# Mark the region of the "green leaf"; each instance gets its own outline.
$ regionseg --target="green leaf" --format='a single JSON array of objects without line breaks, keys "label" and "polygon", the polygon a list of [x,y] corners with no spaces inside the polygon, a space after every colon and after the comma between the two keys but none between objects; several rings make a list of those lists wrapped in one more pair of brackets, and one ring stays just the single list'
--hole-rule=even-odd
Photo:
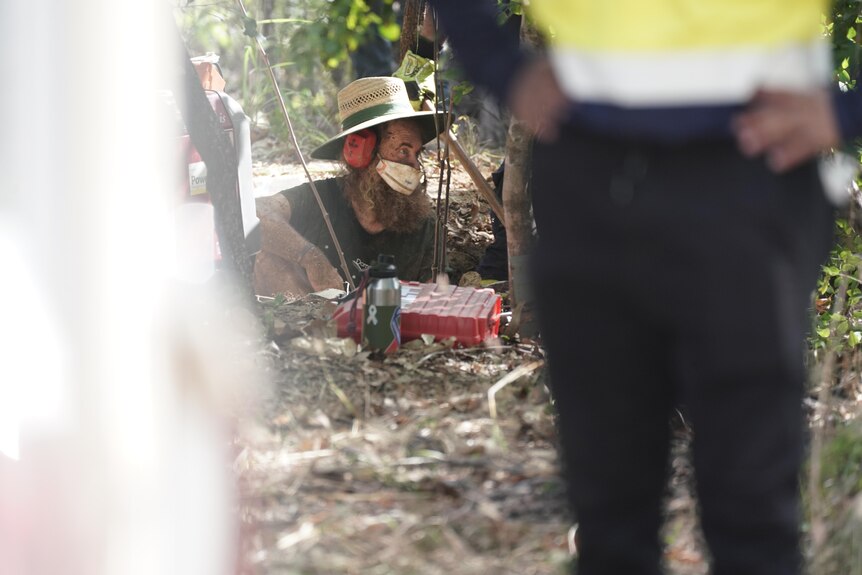
[{"label": "green leaf", "polygon": [[395,23],[389,23],[387,24],[383,24],[378,27],[379,34],[388,41],[392,42],[397,41],[400,37],[401,28]]},{"label": "green leaf", "polygon": [[830,334],[830,330],[827,328],[816,329],[816,334],[822,338],[828,338]]}]

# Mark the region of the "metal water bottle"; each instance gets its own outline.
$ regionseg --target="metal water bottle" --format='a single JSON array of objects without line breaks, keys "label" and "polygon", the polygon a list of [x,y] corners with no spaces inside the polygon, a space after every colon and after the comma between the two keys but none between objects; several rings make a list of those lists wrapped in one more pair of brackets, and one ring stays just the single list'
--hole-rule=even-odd
[{"label": "metal water bottle", "polygon": [[397,350],[400,344],[401,291],[393,255],[379,254],[377,260],[369,269],[369,281],[363,296],[363,323],[362,332],[363,346],[373,351],[382,351],[386,353],[391,353]]}]

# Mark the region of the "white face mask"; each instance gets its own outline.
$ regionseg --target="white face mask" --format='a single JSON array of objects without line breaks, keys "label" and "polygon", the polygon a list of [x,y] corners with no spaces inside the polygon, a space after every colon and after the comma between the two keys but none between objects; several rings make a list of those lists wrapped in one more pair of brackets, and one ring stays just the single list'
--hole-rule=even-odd
[{"label": "white face mask", "polygon": [[396,191],[405,195],[410,195],[421,185],[423,178],[422,171],[411,166],[390,161],[385,160],[381,158],[376,166],[376,171],[389,186]]}]

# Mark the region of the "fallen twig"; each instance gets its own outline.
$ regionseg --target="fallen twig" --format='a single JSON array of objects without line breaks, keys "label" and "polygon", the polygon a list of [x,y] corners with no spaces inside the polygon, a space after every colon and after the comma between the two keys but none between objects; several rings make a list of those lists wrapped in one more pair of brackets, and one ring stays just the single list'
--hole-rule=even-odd
[{"label": "fallen twig", "polygon": [[509,384],[533,372],[544,364],[544,360],[538,360],[518,367],[495,383],[488,391],[488,400],[490,417],[496,420],[497,416],[496,401],[495,397],[496,393]]},{"label": "fallen twig", "polygon": [[329,388],[332,391],[342,404],[351,414],[354,418],[358,418],[360,416],[352,402],[340,387],[337,386],[331,375],[327,372],[325,376],[327,380]]}]

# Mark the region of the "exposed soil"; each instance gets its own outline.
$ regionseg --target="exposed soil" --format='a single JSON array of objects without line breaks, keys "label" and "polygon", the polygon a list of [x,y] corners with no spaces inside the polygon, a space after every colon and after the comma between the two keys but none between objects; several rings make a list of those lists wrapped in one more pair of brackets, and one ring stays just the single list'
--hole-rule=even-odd
[{"label": "exposed soil", "polygon": [[[351,340],[337,339],[328,321],[333,305],[317,295],[293,301],[267,301],[262,305],[272,340],[265,353],[276,390],[258,425],[241,437],[236,465],[242,485],[246,572],[260,574],[558,574],[566,573],[573,549],[570,529],[577,520],[568,515],[564,487],[560,479],[553,408],[545,384],[544,353],[539,342],[504,338],[483,347],[456,350],[450,343],[406,343],[394,356],[376,357],[358,349]],[[693,476],[687,452],[691,433],[681,418],[674,422],[674,440],[663,536],[668,572],[674,575],[701,575],[708,572],[692,491]],[[453,173],[449,225],[449,251],[455,278],[473,267],[491,238],[487,206],[476,197],[467,176],[458,169]],[[258,182],[303,174],[299,166],[262,164],[255,167]],[[854,395],[839,408],[858,410],[862,389],[857,376]],[[496,166],[487,161],[480,169],[488,175]],[[333,169],[331,165],[316,166],[317,174]]]},{"label": "exposed soil", "polygon": [[[274,340],[266,352],[277,390],[260,425],[244,437],[236,464],[243,485],[248,571],[267,574],[378,573],[418,574],[565,573],[570,559],[570,529],[575,521],[569,516],[557,456],[553,410],[544,381],[544,354],[539,342],[499,340],[481,348],[457,349],[447,342],[427,344],[419,340],[404,345],[396,355],[382,358],[360,351],[352,341],[334,338],[334,329],[327,321],[334,305],[314,295],[293,301],[263,303]],[[487,206],[477,198],[467,175],[457,168],[453,171],[449,209],[449,259],[454,281],[476,265],[491,237]],[[669,492],[668,560],[679,575],[706,572],[692,532],[693,517],[682,431],[673,464],[678,474]],[[257,182],[303,176],[299,165],[262,164],[255,167]],[[489,389],[512,374],[517,376],[489,399]],[[480,168],[488,175],[496,166],[488,162]],[[333,167],[315,164],[318,175]]]}]

